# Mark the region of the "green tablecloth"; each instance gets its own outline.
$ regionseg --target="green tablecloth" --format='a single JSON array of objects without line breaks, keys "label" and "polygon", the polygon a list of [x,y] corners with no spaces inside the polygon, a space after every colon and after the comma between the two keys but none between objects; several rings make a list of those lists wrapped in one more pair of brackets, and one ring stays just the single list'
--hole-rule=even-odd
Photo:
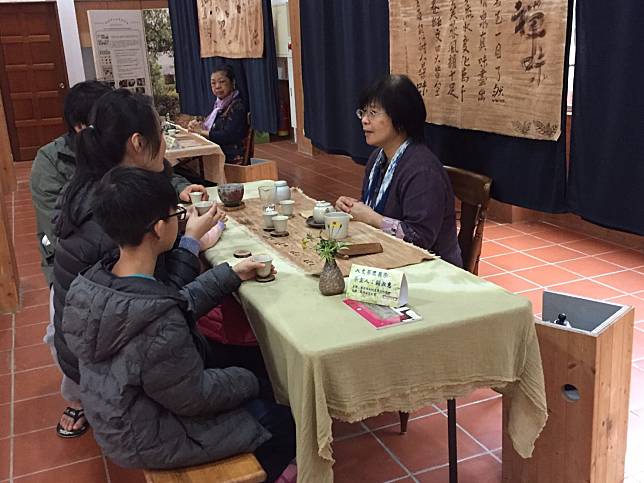
[{"label": "green tablecloth", "polygon": [[[435,260],[404,268],[409,284],[409,303],[424,319],[407,325],[377,330],[342,303],[343,296],[325,297],[319,293],[316,278],[307,275],[272,252],[278,273],[273,283],[246,282],[240,287],[239,296],[261,346],[278,401],[290,405],[297,425],[298,482],[332,482],[331,417],[353,422],[388,411],[413,411],[434,402],[464,395],[478,387],[495,387],[512,399],[508,431],[517,452],[524,457],[530,456],[535,442],[547,419],[545,393],[540,354],[529,301],[440,260]],[[212,265],[226,261],[234,265],[233,250],[248,249],[254,254],[270,252],[270,248],[240,225],[231,220],[219,243],[205,254]],[[252,197],[254,188],[246,191]]]}]

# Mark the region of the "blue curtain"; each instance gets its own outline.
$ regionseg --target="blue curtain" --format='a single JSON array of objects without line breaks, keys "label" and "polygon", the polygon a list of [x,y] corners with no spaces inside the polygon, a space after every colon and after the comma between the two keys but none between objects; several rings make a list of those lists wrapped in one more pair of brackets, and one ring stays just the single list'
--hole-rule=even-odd
[{"label": "blue curtain", "polygon": [[569,188],[569,201],[572,211],[592,222],[605,226],[644,235],[644,97],[638,93],[644,83],[644,68],[638,60],[644,39],[644,32],[641,27],[641,21],[644,17],[644,4],[639,0],[622,1],[611,7],[604,0],[585,0],[577,2],[577,44],[575,68]]},{"label": "blue curtain", "polygon": [[252,125],[255,130],[276,133],[279,121],[277,65],[271,6],[270,0],[263,0],[264,48],[264,56],[260,59],[230,59],[221,57],[201,58],[196,2],[192,0],[169,0],[169,8],[173,39],[176,86],[180,99],[181,112],[193,115],[206,115],[212,110],[215,98],[210,89],[210,73],[222,64],[230,64],[235,72],[237,86],[251,113]]},{"label": "blue curtain", "polygon": [[[364,159],[373,149],[365,144],[360,125],[354,115],[358,93],[376,78],[389,73],[389,52],[388,3],[383,0],[324,0],[301,0],[302,55],[305,108],[305,132],[314,144],[325,150]],[[495,199],[523,207],[550,212],[565,212],[565,132],[557,142],[528,140],[481,132],[427,124],[426,130],[427,143],[444,163],[488,175],[493,178],[492,194]],[[561,119],[565,127],[566,96],[565,91],[562,96]],[[567,86],[567,72],[562,86]]]},{"label": "blue curtain", "polygon": [[302,43],[302,69],[304,96],[304,128],[306,136],[310,138],[313,144],[330,153],[347,154],[355,158],[366,159],[373,149],[365,143],[360,121],[355,116],[359,94],[368,85],[389,71],[388,0],[300,0]]}]

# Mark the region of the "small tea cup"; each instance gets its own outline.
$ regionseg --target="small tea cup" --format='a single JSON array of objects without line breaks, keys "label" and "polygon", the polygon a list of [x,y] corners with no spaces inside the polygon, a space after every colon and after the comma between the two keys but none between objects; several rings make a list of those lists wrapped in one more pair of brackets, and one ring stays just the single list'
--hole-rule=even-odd
[{"label": "small tea cup", "polygon": [[169,133],[167,134],[173,137],[176,136],[177,132],[178,132],[177,129],[171,129],[173,128],[169,129],[168,129],[167,133]]},{"label": "small tea cup", "polygon": [[265,229],[273,229],[273,218],[279,214],[275,211],[273,210],[263,211],[263,224]]},{"label": "small tea cup", "polygon": [[331,212],[324,215],[325,231],[329,239],[340,240],[346,238],[348,235],[349,229],[350,215],[343,212]]},{"label": "small tea cup", "polygon": [[262,263],[263,267],[257,269],[256,273],[258,278],[266,278],[270,276],[272,271],[272,256],[264,254],[259,254],[261,255],[256,255],[252,257],[253,261]]},{"label": "small tea cup", "polygon": [[283,233],[287,231],[288,217],[288,216],[281,215],[277,215],[272,217],[272,223],[274,228],[277,233]]},{"label": "small tea cup", "polygon": [[201,201],[202,199],[203,193],[199,191],[194,191],[196,192],[190,192],[189,196],[192,204],[195,204]]},{"label": "small tea cup", "polygon": [[204,215],[212,206],[214,202],[212,201],[200,201],[196,203],[194,203],[194,205],[199,215],[200,216]]},{"label": "small tea cup", "polygon": [[289,217],[293,215],[294,207],[294,200],[283,200],[279,202],[279,211],[282,215],[286,216],[290,216]]}]

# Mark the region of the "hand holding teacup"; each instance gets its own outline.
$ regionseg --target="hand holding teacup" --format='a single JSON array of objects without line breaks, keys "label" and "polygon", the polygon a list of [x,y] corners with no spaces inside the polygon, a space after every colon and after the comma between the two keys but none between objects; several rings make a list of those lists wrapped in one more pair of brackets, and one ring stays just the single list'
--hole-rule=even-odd
[{"label": "hand holding teacup", "polygon": [[[189,216],[186,225],[185,235],[195,239],[199,240],[220,221],[225,217],[225,213],[216,204],[211,201],[202,202],[188,208]],[[201,206],[202,204],[207,205],[207,207]]]},{"label": "hand holding teacup", "polygon": [[186,202],[190,202],[194,204],[200,201],[204,201],[208,200],[208,194],[206,189],[204,186],[196,184],[191,184],[182,190],[179,196],[180,200]]},{"label": "hand holding teacup", "polygon": [[250,280],[256,278],[266,278],[276,273],[276,271],[272,264],[272,258],[267,255],[258,255],[242,261],[233,266],[233,271],[239,276],[242,281]]}]

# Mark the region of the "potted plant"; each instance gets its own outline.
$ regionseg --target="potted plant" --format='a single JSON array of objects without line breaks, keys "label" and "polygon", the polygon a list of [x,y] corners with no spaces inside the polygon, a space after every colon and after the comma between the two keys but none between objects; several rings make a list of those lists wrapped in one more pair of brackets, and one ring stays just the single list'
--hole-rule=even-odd
[{"label": "potted plant", "polygon": [[[316,252],[325,262],[319,280],[319,290],[324,295],[335,295],[343,293],[345,288],[344,278],[341,271],[336,262],[335,257],[339,250],[348,244],[339,241],[330,236],[329,239],[319,237],[313,247]],[[302,242],[305,249],[310,242],[315,240],[309,233]]]}]

